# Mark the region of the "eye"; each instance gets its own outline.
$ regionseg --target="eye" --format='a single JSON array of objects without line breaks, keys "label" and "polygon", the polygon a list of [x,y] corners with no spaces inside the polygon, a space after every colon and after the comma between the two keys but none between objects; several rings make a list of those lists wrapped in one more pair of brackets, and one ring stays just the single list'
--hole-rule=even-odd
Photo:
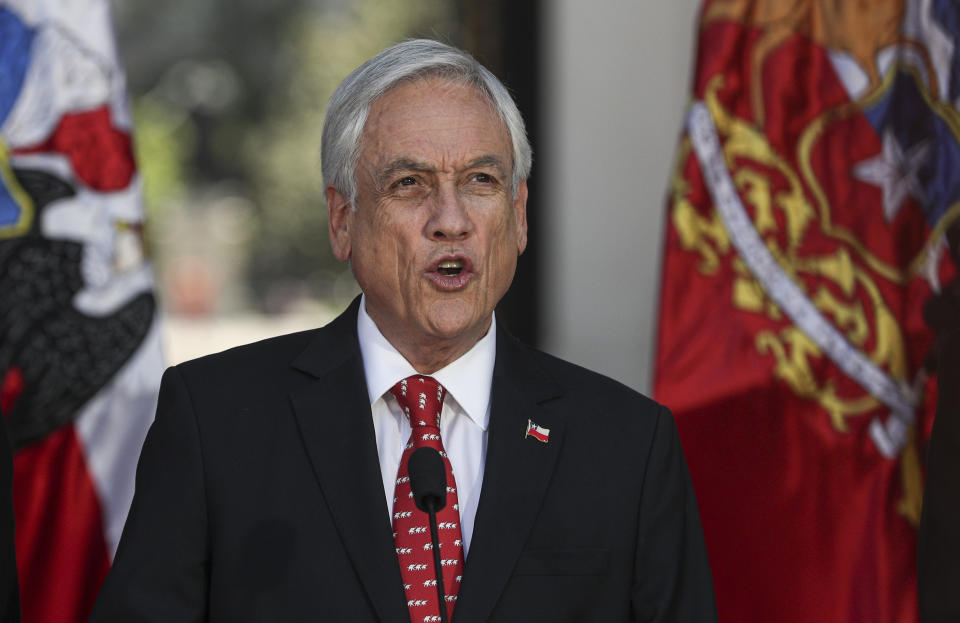
[{"label": "eye", "polygon": [[495,178],[489,174],[485,173],[477,173],[473,176],[473,180],[477,182],[487,184],[496,182]]},{"label": "eye", "polygon": [[399,180],[396,184],[398,186],[412,186],[418,183],[417,182],[416,178],[412,176],[405,176]]}]

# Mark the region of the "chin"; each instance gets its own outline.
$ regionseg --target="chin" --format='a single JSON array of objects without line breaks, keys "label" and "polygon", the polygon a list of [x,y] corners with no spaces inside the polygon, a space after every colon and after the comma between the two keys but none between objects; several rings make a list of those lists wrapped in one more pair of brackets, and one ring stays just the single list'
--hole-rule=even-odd
[{"label": "chin", "polygon": [[430,324],[430,329],[433,334],[439,338],[446,339],[455,339],[467,335],[477,327],[479,323],[474,322],[473,319],[431,319]]},{"label": "chin", "polygon": [[477,312],[476,306],[463,301],[441,301],[432,306],[429,318],[429,323],[433,333],[439,337],[448,338],[455,338],[466,335],[477,330],[481,331],[485,328],[486,322],[490,318],[490,313]]}]

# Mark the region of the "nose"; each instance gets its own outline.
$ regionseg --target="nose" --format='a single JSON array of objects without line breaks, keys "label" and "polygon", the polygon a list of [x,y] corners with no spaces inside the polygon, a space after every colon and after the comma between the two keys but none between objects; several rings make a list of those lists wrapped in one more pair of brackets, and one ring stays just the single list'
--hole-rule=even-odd
[{"label": "nose", "polygon": [[458,241],[469,237],[473,230],[473,224],[463,199],[453,185],[443,185],[436,194],[430,219],[427,225],[427,232],[430,239],[438,241]]}]

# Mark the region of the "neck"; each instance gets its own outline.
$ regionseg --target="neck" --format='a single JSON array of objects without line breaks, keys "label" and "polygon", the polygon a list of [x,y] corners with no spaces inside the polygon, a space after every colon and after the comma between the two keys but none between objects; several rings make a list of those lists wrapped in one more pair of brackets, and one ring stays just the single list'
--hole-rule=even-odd
[{"label": "neck", "polygon": [[378,318],[367,309],[368,314],[384,337],[411,365],[420,374],[429,375],[445,367],[469,351],[489,331],[492,320],[492,315],[480,330],[469,331],[461,335],[449,337],[432,337],[425,339],[411,340],[410,332],[402,328],[398,329]]},{"label": "neck", "polygon": [[420,374],[430,375],[451,363],[470,350],[479,338],[467,344],[441,344],[431,347],[423,347],[419,345],[408,347],[398,343],[385,334],[385,336],[412,366]]}]

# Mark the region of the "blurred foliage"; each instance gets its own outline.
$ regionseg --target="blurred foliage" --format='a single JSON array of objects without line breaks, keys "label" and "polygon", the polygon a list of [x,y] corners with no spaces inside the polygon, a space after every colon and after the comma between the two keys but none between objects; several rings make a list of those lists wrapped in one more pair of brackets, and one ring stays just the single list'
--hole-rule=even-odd
[{"label": "blurred foliage", "polygon": [[133,111],[137,126],[136,138],[137,156],[144,183],[144,196],[148,212],[148,220],[163,217],[155,212],[159,207],[186,193],[188,183],[185,165],[196,144],[194,127],[183,110],[169,106],[161,100],[147,95],[137,100]]},{"label": "blurred foliage", "polygon": [[[125,63],[134,113],[137,148],[157,263],[162,273],[179,255],[232,263],[218,271],[223,277],[215,311],[230,311],[229,307],[252,305],[267,311],[280,311],[305,298],[341,299],[356,291],[346,267],[335,260],[329,250],[319,156],[321,125],[326,103],[334,88],[352,69],[384,47],[408,37],[427,36],[459,45],[459,5],[451,0],[205,0],[166,0],[163,4],[146,0],[115,0],[114,11],[120,54]],[[217,231],[237,222],[246,223],[243,236],[225,235]],[[231,207],[254,214],[227,215]],[[233,245],[221,252],[218,245]]]}]

